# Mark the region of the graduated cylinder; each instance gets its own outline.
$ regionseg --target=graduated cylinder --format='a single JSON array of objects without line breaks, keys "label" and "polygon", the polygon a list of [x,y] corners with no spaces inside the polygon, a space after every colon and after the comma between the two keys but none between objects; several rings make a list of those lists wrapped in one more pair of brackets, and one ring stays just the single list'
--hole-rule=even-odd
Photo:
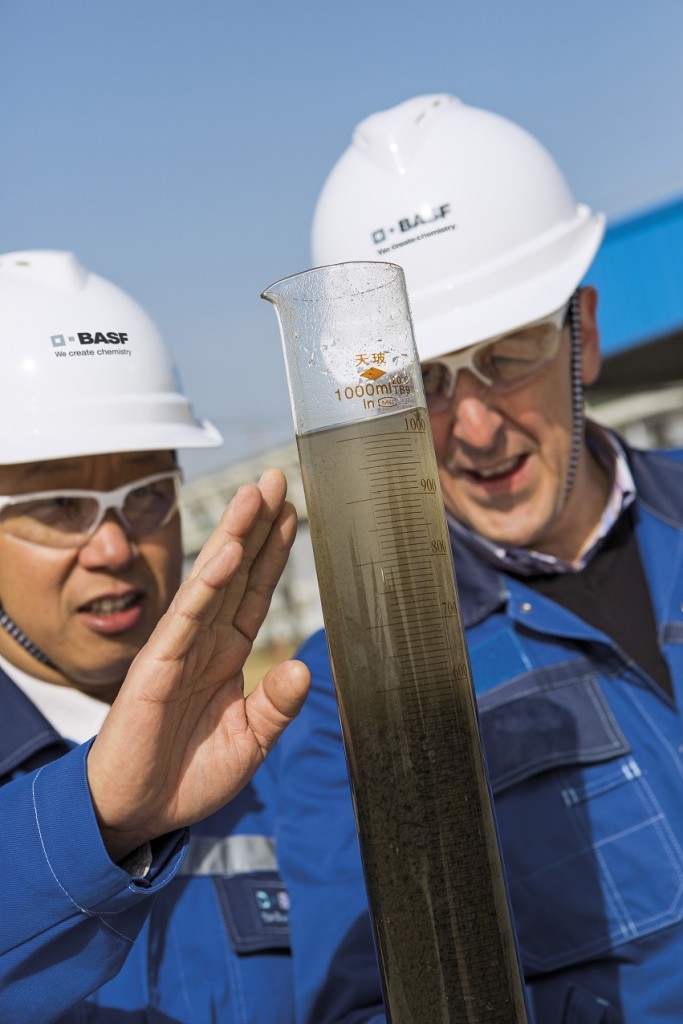
[{"label": "graduated cylinder", "polygon": [[271,285],[262,295],[276,306],[282,337],[318,581],[353,792],[360,845],[388,1016],[392,1024],[523,1024],[527,1018],[475,708],[473,688],[456,591],[449,540],[402,270],[391,263],[350,263],[313,269]]}]

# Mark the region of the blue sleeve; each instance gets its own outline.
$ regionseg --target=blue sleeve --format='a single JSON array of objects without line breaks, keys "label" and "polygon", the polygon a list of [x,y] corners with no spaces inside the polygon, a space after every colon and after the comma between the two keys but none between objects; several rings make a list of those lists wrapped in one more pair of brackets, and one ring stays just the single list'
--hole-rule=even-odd
[{"label": "blue sleeve", "polygon": [[286,729],[277,746],[278,793],[276,827],[278,861],[291,898],[290,923],[298,1024],[385,1024],[380,984],[335,695],[324,632],[315,634],[296,655],[308,665],[312,674],[312,689],[297,720]]},{"label": "blue sleeve", "polygon": [[154,862],[146,879],[134,879],[110,860],[100,836],[87,783],[85,766],[88,744],[78,747],[57,760],[0,788],[0,819],[3,837],[0,846],[0,1021],[51,1021],[115,975],[120,969],[150,909],[152,896],[175,874],[182,860],[186,841],[183,833],[176,833],[153,844]]}]

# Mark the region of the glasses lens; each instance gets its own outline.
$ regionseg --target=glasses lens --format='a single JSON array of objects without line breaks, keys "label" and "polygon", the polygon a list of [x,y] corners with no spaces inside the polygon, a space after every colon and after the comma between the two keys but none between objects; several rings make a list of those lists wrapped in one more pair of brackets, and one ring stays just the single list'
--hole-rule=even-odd
[{"label": "glasses lens", "polygon": [[73,547],[86,538],[90,527],[95,522],[98,512],[98,504],[95,499],[83,497],[65,496],[56,496],[42,499],[32,499],[7,506],[0,511],[0,525],[7,534],[31,543],[53,547]]},{"label": "glasses lens", "polygon": [[559,347],[562,329],[562,321],[559,313],[556,317],[487,343],[476,345],[422,366],[422,378],[429,412],[439,412],[450,406],[453,396],[455,375],[462,369],[467,369],[488,386],[496,390],[512,389],[528,381],[556,356]]},{"label": "glasses lens", "polygon": [[435,412],[444,408],[448,405],[451,395],[451,384],[452,374],[448,367],[442,362],[431,362],[421,366],[423,385],[428,409]]},{"label": "glasses lens", "polygon": [[122,511],[125,519],[131,530],[138,537],[148,534],[160,528],[169,522],[177,507],[178,491],[176,476],[169,477],[147,483],[130,491],[125,498]]},{"label": "glasses lens", "polygon": [[473,362],[476,369],[492,386],[503,388],[518,384],[530,378],[555,356],[559,347],[560,331],[553,323],[545,323],[499,339],[474,351]]}]

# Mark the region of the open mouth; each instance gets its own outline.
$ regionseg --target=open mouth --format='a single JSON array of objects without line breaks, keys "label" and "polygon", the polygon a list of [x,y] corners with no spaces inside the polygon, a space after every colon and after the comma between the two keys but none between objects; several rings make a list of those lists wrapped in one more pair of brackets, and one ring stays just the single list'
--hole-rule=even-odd
[{"label": "open mouth", "polygon": [[126,594],[119,596],[105,596],[95,599],[80,606],[79,611],[99,616],[103,616],[115,614],[126,611],[140,603],[143,594],[139,591],[131,591]]},{"label": "open mouth", "polygon": [[523,465],[526,459],[526,455],[520,455],[498,463],[493,467],[473,469],[466,470],[467,475],[476,480],[486,482],[494,482],[508,479],[511,476]]}]

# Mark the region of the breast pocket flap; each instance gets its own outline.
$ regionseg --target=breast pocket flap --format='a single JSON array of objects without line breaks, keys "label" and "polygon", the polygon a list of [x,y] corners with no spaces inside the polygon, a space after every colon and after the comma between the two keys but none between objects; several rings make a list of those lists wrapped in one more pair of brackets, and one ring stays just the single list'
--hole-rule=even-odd
[{"label": "breast pocket flap", "polygon": [[213,878],[218,900],[230,939],[237,953],[250,953],[290,949],[289,926],[289,898],[288,893],[278,873],[274,871],[256,871],[227,877],[217,877]]},{"label": "breast pocket flap", "polygon": [[485,693],[479,700],[480,723],[492,788],[496,793],[542,772],[556,767],[605,761],[629,752],[631,748],[613,716],[592,667],[584,661],[575,661],[535,669]]}]

